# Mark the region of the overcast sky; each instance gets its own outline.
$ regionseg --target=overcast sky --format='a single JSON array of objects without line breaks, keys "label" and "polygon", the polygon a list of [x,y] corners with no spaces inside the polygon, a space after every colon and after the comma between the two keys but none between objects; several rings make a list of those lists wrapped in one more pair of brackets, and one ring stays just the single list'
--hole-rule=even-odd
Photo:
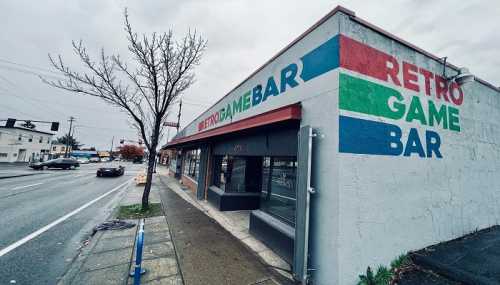
[{"label": "overcast sky", "polygon": [[2,0],[0,4],[0,119],[12,118],[57,121],[62,123],[58,136],[68,130],[67,120],[71,115],[77,118],[76,138],[87,146],[109,149],[113,135],[116,143],[121,138],[137,140],[137,132],[128,125],[127,115],[95,98],[74,94],[52,88],[42,83],[36,74],[55,75],[48,62],[47,53],[60,54],[73,66],[80,66],[72,54],[71,41],[82,39],[93,56],[103,46],[107,52],[125,55],[127,44],[123,30],[123,8],[128,7],[133,27],[139,33],[163,32],[170,28],[180,35],[184,34],[189,28],[198,30],[208,41],[208,48],[196,72],[197,81],[185,94],[181,125],[185,125],[225,94],[267,60],[337,5],[341,5],[354,11],[356,15],[438,56],[448,56],[449,61],[455,65],[468,67],[475,75],[495,85],[500,85],[498,69],[500,65],[500,4],[499,0],[485,1],[476,0],[462,1],[399,0],[395,1],[334,1],[312,0],[305,1],[277,0],[175,0],[116,1],[90,0],[50,0],[40,1]]}]

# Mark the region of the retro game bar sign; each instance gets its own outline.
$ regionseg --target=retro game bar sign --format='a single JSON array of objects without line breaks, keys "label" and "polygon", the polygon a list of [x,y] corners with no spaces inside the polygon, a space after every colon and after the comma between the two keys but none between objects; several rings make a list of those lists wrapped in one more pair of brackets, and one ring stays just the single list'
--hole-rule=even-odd
[{"label": "retro game bar sign", "polygon": [[[442,143],[440,131],[460,132],[460,124],[459,109],[465,97],[459,85],[455,82],[449,83],[442,76],[408,62],[398,60],[394,57],[345,36],[340,37],[340,66],[348,70],[364,75],[363,78],[343,73],[339,74],[339,107],[340,111],[339,122],[339,151],[345,153],[414,157],[427,158],[443,158],[440,148]],[[409,128],[408,124],[415,126]]]}]

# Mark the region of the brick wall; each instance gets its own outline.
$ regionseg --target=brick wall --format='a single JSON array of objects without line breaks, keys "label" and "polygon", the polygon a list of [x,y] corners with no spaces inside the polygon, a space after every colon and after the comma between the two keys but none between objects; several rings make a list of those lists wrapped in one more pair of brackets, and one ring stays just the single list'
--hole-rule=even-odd
[{"label": "brick wall", "polygon": [[191,178],[187,176],[183,175],[182,176],[181,180],[183,185],[187,186],[193,193],[196,193],[197,187],[197,183]]}]

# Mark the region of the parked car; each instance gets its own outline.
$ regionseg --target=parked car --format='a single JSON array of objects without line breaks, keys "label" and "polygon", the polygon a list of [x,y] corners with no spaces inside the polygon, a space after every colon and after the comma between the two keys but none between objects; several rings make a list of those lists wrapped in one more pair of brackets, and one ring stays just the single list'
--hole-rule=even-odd
[{"label": "parked car", "polygon": [[57,158],[59,159],[54,159],[43,162],[39,162],[31,164],[28,166],[36,170],[41,170],[49,168],[53,168],[68,169],[73,168],[73,169],[80,166],[80,164],[77,160],[70,158]]},{"label": "parked car", "polygon": [[77,161],[81,164],[86,164],[90,163],[89,159],[86,157],[81,157],[77,158]]},{"label": "parked car", "polygon": [[99,159],[101,160],[99,161],[104,162],[108,162],[112,160],[108,157],[103,157]]},{"label": "parked car", "polygon": [[103,167],[98,169],[96,173],[96,176],[99,177],[114,177],[121,176],[125,173],[124,172],[125,167],[121,166],[116,166],[118,167]]},{"label": "parked car", "polygon": [[141,157],[137,157],[133,159],[133,163],[136,164],[142,164],[143,162],[143,158]]},{"label": "parked car", "polygon": [[90,157],[89,161],[93,163],[97,163],[101,161],[102,160],[98,157]]}]

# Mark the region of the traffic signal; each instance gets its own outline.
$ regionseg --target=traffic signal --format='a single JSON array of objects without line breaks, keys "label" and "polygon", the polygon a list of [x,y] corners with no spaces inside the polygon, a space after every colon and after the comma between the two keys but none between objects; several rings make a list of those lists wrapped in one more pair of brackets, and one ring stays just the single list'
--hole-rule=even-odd
[{"label": "traffic signal", "polygon": [[120,142],[120,144],[123,144],[124,143],[124,139],[121,139]]},{"label": "traffic signal", "polygon": [[17,119],[8,118],[6,123],[6,127],[9,128],[13,128],[15,126],[16,120]]},{"label": "traffic signal", "polygon": [[59,122],[52,122],[51,125],[51,131],[58,131],[59,127]]}]

